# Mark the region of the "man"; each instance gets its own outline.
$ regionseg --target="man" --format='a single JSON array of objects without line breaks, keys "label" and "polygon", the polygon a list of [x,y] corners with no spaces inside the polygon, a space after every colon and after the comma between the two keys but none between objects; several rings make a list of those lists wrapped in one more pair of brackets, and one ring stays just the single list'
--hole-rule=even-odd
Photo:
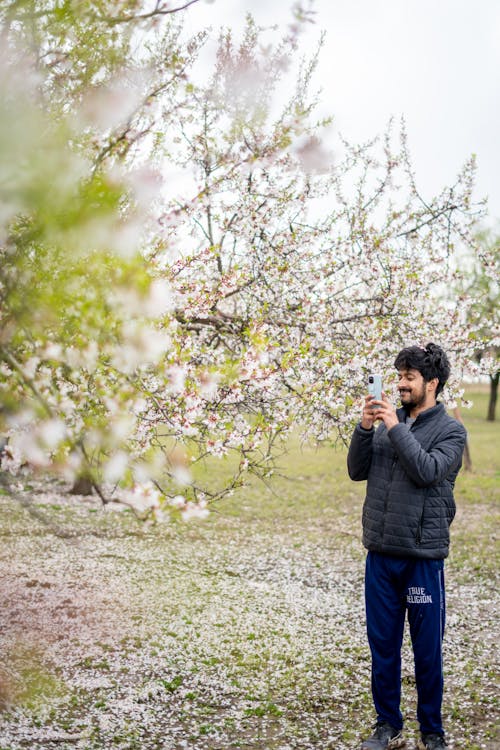
[{"label": "man", "polygon": [[374,734],[362,743],[362,750],[380,750],[406,746],[402,735],[403,719],[400,709],[401,681],[401,650],[405,617],[407,611],[414,656],[418,703],[417,714],[421,735],[418,747],[422,750],[440,750],[446,747],[441,715],[443,687],[442,645],[445,617],[443,562],[449,551],[449,527],[455,514],[454,483],[461,465],[466,436],[463,426],[447,414],[443,404],[436,401],[450,374],[448,357],[439,346],[430,343],[424,348],[413,346],[403,349],[394,361],[399,377],[398,389],[402,407],[396,411],[385,394],[378,401],[372,396],[366,396],[361,420],[353,434],[348,455],[348,472],[353,481],[367,480],[367,491],[363,509],[363,542],[367,550],[365,585],[367,631],[372,657],[372,692],[377,718]]}]

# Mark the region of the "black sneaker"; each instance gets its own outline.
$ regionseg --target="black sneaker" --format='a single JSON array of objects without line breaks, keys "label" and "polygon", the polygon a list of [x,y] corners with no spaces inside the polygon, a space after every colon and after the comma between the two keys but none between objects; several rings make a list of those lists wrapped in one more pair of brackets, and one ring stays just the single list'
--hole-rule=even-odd
[{"label": "black sneaker", "polygon": [[361,746],[361,750],[389,750],[393,748],[400,748],[405,746],[406,744],[401,731],[395,729],[388,722],[377,722],[374,733],[370,738],[363,741]]},{"label": "black sneaker", "polygon": [[446,748],[447,744],[443,735],[435,733],[430,733],[428,734],[422,734],[417,746],[419,750],[442,750]]}]

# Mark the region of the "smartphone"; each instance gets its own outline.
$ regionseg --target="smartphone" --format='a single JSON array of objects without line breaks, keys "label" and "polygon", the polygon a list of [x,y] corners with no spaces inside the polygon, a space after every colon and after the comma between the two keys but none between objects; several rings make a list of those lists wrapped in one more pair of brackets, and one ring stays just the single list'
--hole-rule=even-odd
[{"label": "smartphone", "polygon": [[[368,379],[368,393],[373,396],[377,400],[382,400],[382,376],[379,374],[369,374]],[[379,407],[375,406],[372,408],[376,409]]]}]

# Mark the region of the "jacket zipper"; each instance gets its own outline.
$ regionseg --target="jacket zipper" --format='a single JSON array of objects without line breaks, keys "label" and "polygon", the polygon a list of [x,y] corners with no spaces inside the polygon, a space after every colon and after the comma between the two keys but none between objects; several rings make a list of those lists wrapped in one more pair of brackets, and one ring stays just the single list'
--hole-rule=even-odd
[{"label": "jacket zipper", "polygon": [[[384,500],[384,505],[383,524],[381,538],[381,543],[383,544],[384,537],[385,531],[385,523],[387,514],[388,500],[388,493],[387,491]],[[390,478],[390,485],[391,487],[395,468],[397,463],[397,456],[395,456],[392,461],[392,464]]]},{"label": "jacket zipper", "polygon": [[423,526],[424,518],[425,504],[425,500],[424,498],[424,503],[419,521],[417,529],[416,538],[416,544],[420,546],[422,539]]},{"label": "jacket zipper", "polygon": [[[425,497],[424,497],[422,509],[417,528],[415,539],[417,545],[420,545],[422,541],[423,527],[424,522],[425,504]],[[412,431],[414,426],[415,422],[413,422],[410,427],[410,431]]]}]

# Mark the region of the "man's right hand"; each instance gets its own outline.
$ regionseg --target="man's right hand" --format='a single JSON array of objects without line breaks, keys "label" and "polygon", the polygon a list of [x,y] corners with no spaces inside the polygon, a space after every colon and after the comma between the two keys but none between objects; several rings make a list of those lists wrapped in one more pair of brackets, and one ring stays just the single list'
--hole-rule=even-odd
[{"label": "man's right hand", "polygon": [[372,403],[374,400],[374,396],[368,394],[365,398],[364,408],[363,409],[361,421],[361,427],[366,430],[370,430],[373,426],[375,421],[375,413],[373,410]]}]

